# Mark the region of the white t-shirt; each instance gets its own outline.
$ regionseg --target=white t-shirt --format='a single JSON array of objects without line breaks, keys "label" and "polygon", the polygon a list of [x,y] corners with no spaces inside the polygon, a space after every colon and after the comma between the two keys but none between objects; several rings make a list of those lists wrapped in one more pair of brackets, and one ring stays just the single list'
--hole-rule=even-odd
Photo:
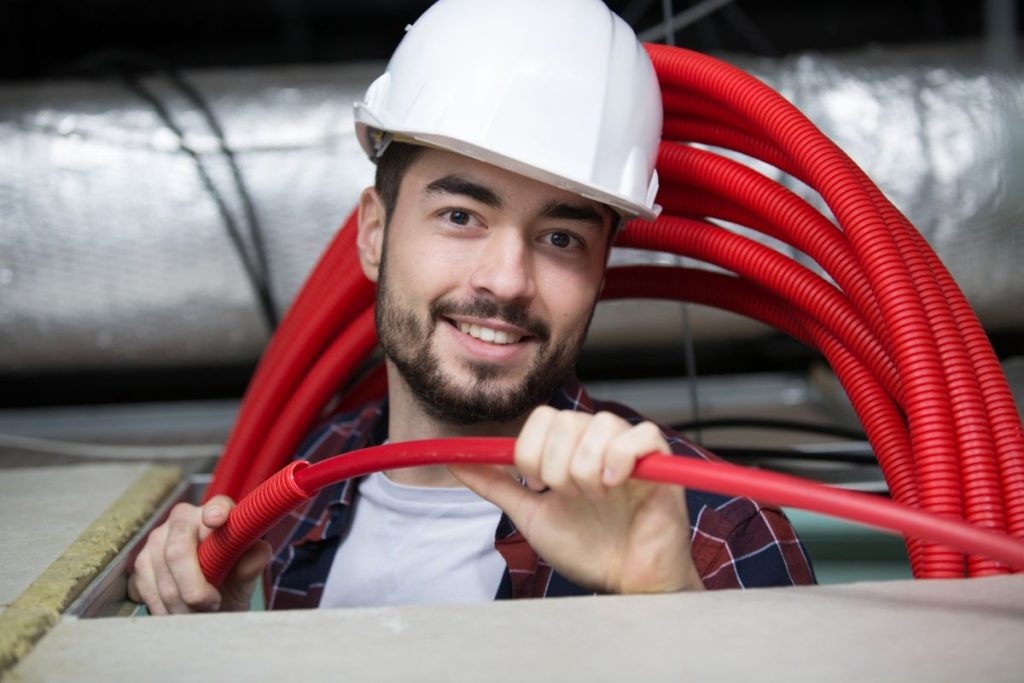
[{"label": "white t-shirt", "polygon": [[378,471],[361,482],[352,525],[335,556],[320,603],[320,607],[372,606],[438,602],[468,602],[493,600],[507,564],[494,547],[495,532],[501,516],[500,508],[483,499],[467,488],[441,488],[408,486],[395,483]]}]

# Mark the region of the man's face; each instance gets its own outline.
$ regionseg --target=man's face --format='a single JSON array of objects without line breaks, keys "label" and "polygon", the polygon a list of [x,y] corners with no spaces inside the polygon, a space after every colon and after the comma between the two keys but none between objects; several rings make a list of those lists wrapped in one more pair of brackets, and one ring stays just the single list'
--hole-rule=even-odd
[{"label": "man's face", "polygon": [[376,317],[382,348],[418,401],[432,416],[450,424],[512,421],[547,399],[572,370],[590,322],[602,282],[611,216],[600,204],[489,165],[446,152],[429,150],[422,152],[406,173],[382,243]]}]

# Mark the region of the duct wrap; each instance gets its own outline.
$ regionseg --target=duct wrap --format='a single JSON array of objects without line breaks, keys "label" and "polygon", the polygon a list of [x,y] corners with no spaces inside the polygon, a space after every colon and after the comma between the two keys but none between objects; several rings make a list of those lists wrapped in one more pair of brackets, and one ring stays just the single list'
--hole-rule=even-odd
[{"label": "duct wrap", "polygon": [[[0,372],[198,365],[255,361],[267,340],[269,332],[213,199],[202,185],[195,164],[147,103],[134,96],[117,80],[8,87],[0,91],[0,350]],[[271,275],[271,288],[279,313],[287,305],[365,185],[372,183],[373,167],[360,150],[352,132],[351,105],[377,69],[376,65],[338,68],[194,73],[185,76],[206,98],[234,151],[263,229]],[[142,81],[165,103],[243,230],[246,224],[239,195],[217,141],[194,106],[161,78]]]},{"label": "duct wrap", "polygon": [[[115,80],[53,82],[0,87],[0,373],[217,364],[256,360],[269,333],[212,197],[202,185],[194,163],[149,105]],[[1017,199],[1024,191],[1024,133],[1017,124],[1024,114],[1024,80],[1019,73],[991,73],[974,47],[946,47],[837,56],[806,55],[775,61],[733,61],[785,95],[862,166],[935,248],[989,330],[1024,330],[1024,279],[1016,276],[1016,265],[1024,256],[1024,206]],[[374,171],[354,138],[351,107],[381,68],[377,65],[194,72],[185,76],[209,102],[236,157],[262,226],[269,259],[271,289],[279,311],[286,307]],[[240,197],[219,144],[192,103],[158,77],[143,81],[166,105],[239,225],[245,226]],[[592,344],[609,346],[677,341],[681,335],[677,303],[653,302],[648,306],[603,304],[591,332]],[[700,340],[750,334],[762,329],[718,311],[700,309],[693,322]],[[786,184],[821,209],[817,196],[790,178]],[[617,265],[637,258],[626,250],[612,256]],[[793,250],[758,237],[791,256]],[[652,257],[677,264],[678,256]],[[777,179],[778,171],[754,164]]]}]

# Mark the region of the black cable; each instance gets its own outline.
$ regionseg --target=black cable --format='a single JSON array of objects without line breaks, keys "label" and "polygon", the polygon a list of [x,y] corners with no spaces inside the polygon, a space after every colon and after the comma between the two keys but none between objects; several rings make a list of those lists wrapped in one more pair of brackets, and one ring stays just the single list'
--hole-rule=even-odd
[{"label": "black cable", "polygon": [[738,463],[785,460],[794,460],[808,462],[822,462],[839,463],[855,465],[879,465],[874,453],[866,453],[846,451],[818,450],[793,450],[739,447],[717,447],[713,449],[714,454],[728,461],[734,461]]},{"label": "black cable", "polygon": [[[270,298],[270,270],[267,251],[263,239],[263,232],[257,217],[253,202],[243,178],[233,150],[227,143],[226,136],[204,97],[173,68],[168,68],[166,72],[168,77],[193,103],[200,111],[218,141],[221,153],[227,161],[242,203],[250,230],[250,236],[258,264],[263,276],[263,281],[267,297]],[[278,317],[271,298],[269,322],[272,330],[277,327]]]},{"label": "black cable", "polygon": [[[684,332],[684,354],[692,416],[691,423],[700,425],[701,420],[699,406],[699,395],[695,347],[690,320],[690,309],[688,303],[684,303],[682,312]],[[701,444],[702,440],[700,426],[694,427],[694,439],[697,444]]]},{"label": "black cable", "polygon": [[673,429],[680,432],[697,429],[703,430],[729,428],[748,429],[767,429],[820,434],[861,441],[867,440],[865,434],[859,430],[846,428],[836,425],[825,425],[803,421],[771,418],[733,417],[735,418],[716,418],[685,422],[671,425]]},{"label": "black cable", "polygon": [[[217,119],[203,96],[173,68],[148,55],[126,51],[115,50],[98,53],[79,62],[71,71],[106,72],[113,70],[120,77],[131,92],[149,104],[166,127],[176,135],[181,149],[193,159],[205,191],[211,196],[222,218],[230,240],[238,255],[247,278],[254,290],[260,309],[271,332],[276,329],[279,319],[270,288],[270,269],[261,229],[251,197],[243,178],[235,156]],[[226,203],[207,172],[199,154],[186,143],[183,131],[176,125],[167,108],[153,93],[144,87],[138,77],[137,71],[150,70],[162,72],[175,87],[198,108],[218,142],[219,150],[227,161],[244,210],[256,263],[252,262],[242,235]]]},{"label": "black cable", "polygon": [[257,268],[247,256],[243,237],[223,198],[214,185],[198,153],[187,144],[182,130],[175,124],[169,112],[160,100],[142,85],[135,75],[127,72],[122,75],[127,87],[140,98],[149,103],[164,125],[178,137],[180,149],[192,158],[204,188],[214,201],[223,220],[230,239],[238,252],[246,275],[253,287],[271,332],[276,328],[277,319],[270,293],[266,282]]}]

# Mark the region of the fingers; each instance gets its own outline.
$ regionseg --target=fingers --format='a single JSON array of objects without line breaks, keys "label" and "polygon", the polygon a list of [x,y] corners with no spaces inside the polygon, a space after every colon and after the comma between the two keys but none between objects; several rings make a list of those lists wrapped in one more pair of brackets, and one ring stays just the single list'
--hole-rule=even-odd
[{"label": "fingers", "polygon": [[547,436],[553,422],[560,412],[548,406],[542,406],[535,409],[528,418],[516,441],[514,452],[515,464],[531,489],[539,491],[545,487],[540,478],[541,465]]},{"label": "fingers", "polygon": [[136,559],[133,573],[129,580],[129,596],[146,604],[152,614],[172,614],[217,610],[221,604],[221,593],[205,579],[198,562],[198,544],[216,528],[223,525],[234,502],[220,495],[202,507],[182,503],[175,506],[166,521],[151,532],[142,551]]},{"label": "fingers", "polygon": [[198,563],[198,548],[200,537],[208,534],[210,530],[202,523],[208,514],[205,509],[187,506],[173,510],[168,522],[167,538],[164,550],[164,563],[155,563],[156,575],[162,598],[172,614],[196,611],[210,611],[219,608],[221,596],[214,586],[207,582]]},{"label": "fingers", "polygon": [[619,486],[629,479],[638,458],[652,452],[669,453],[670,449],[657,426],[649,422],[632,425],[617,415],[601,411],[593,415],[572,411],[559,411],[545,406],[534,411],[528,419],[516,443],[515,454],[516,465],[534,491],[546,486],[562,495],[571,497],[582,493],[593,499],[602,499],[610,488]]},{"label": "fingers", "polygon": [[534,411],[524,426],[516,448],[516,465],[534,489],[539,488],[533,483],[538,481],[562,495],[573,497],[580,494],[580,490],[570,475],[571,462],[580,438],[586,428],[589,415],[570,411],[557,411],[545,406]]},{"label": "fingers", "polygon": [[166,615],[168,611],[159,595],[151,555],[152,550],[150,546],[154,541],[154,537],[166,532],[165,527],[160,526],[151,533],[143,550],[136,558],[133,568],[133,572],[129,578],[128,587],[129,597],[136,602],[144,603],[152,615]]},{"label": "fingers", "polygon": [[147,603],[151,613],[168,614],[180,613],[186,611],[176,587],[167,567],[167,562],[165,558],[165,549],[169,532],[169,524],[165,523],[155,530],[147,543],[152,574],[153,586],[149,587],[147,592],[155,592],[159,603],[156,611]]},{"label": "fingers", "polygon": [[641,422],[618,434],[608,442],[605,464],[602,474],[602,484],[609,488],[621,485],[631,476],[638,458],[649,453],[658,453],[667,454],[671,451],[660,430],[653,422]]},{"label": "fingers", "polygon": [[600,412],[590,417],[586,429],[582,435],[573,458],[570,473],[580,489],[592,499],[600,499],[606,495],[607,485],[603,480],[609,465],[609,447],[619,435],[631,429],[629,423],[617,416],[606,412]]},{"label": "fingers", "polygon": [[218,528],[226,522],[229,514],[235,504],[232,499],[224,495],[218,495],[210,499],[202,508],[202,522],[204,527],[200,532],[200,539],[204,540],[211,530]]}]

